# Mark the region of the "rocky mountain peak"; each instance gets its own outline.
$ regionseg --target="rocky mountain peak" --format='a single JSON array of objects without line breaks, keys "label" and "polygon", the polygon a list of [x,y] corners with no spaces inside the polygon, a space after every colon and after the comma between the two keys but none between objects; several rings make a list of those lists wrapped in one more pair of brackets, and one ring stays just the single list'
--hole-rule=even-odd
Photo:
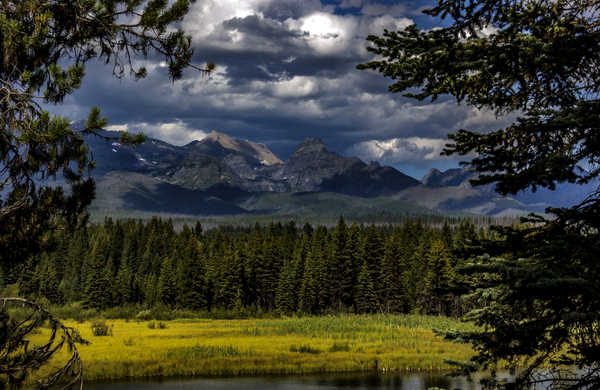
[{"label": "rocky mountain peak", "polygon": [[[267,165],[267,166],[284,163],[264,144],[246,140],[236,139],[226,134],[213,131],[211,131],[205,138],[198,142],[198,144],[207,145],[215,144],[226,150],[237,152],[243,155],[251,157],[259,161],[263,165]],[[205,148],[204,153],[208,152]]]},{"label": "rocky mountain peak", "polygon": [[473,178],[474,174],[469,167],[463,167],[461,168],[457,168],[449,169],[443,172],[437,169],[433,168],[425,175],[421,181],[424,185],[432,187],[459,186],[465,186],[470,187],[468,180]]},{"label": "rocky mountain peak", "polygon": [[306,138],[298,147],[294,154],[295,156],[299,155],[317,153],[322,152],[326,152],[327,150],[325,146],[323,141],[319,138]]},{"label": "rocky mountain peak", "polygon": [[440,180],[442,173],[441,171],[435,168],[431,168],[428,172],[421,180],[422,183],[426,185],[433,185],[437,184]]},{"label": "rocky mountain peak", "polygon": [[212,130],[203,140],[216,142],[226,149],[230,149],[238,151],[240,149],[237,141],[228,135],[226,134],[217,132]]}]

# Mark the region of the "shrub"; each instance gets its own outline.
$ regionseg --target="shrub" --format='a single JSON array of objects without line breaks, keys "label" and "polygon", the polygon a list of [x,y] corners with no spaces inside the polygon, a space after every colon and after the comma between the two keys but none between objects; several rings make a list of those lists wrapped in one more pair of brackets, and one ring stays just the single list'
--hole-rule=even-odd
[{"label": "shrub", "polygon": [[350,347],[348,343],[340,343],[334,342],[334,344],[329,348],[329,352],[348,352],[350,351]]},{"label": "shrub", "polygon": [[140,308],[132,305],[128,305],[126,306],[118,306],[106,309],[102,313],[102,317],[108,319],[124,319],[133,318],[137,315]]},{"label": "shrub", "polygon": [[139,312],[138,312],[136,316],[136,319],[140,321],[144,321],[149,320],[152,318],[152,312],[149,310],[143,310]]},{"label": "shrub", "polygon": [[123,340],[123,344],[126,346],[133,346],[135,345],[135,341],[133,337],[129,337],[129,338]]},{"label": "shrub", "polygon": [[147,325],[149,329],[165,329],[167,328],[167,324],[163,322],[159,321],[158,322],[154,321],[150,321]]},{"label": "shrub", "polygon": [[72,319],[79,323],[83,323],[87,320],[90,320],[99,316],[98,310],[94,309],[88,309],[84,308],[81,302],[74,302],[69,304],[60,306],[55,306],[51,308],[51,312],[55,313],[57,317],[65,319]]},{"label": "shrub", "polygon": [[112,326],[107,325],[104,321],[94,321],[91,325],[92,334],[95,336],[112,336],[113,334],[112,330]]},{"label": "shrub", "polygon": [[307,344],[298,346],[294,345],[290,345],[290,352],[306,353],[313,354],[317,354],[321,353],[321,350],[314,348]]}]

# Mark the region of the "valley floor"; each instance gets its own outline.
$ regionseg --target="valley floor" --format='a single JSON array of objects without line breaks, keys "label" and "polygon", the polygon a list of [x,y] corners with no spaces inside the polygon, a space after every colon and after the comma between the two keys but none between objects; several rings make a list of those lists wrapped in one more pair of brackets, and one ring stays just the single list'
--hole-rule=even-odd
[{"label": "valley floor", "polygon": [[[90,322],[77,323],[69,320],[65,323],[78,329],[91,344],[78,346],[84,365],[86,381],[148,377],[195,376],[221,376],[324,373],[377,370],[381,372],[396,371],[437,371],[451,368],[443,359],[466,360],[474,353],[469,345],[450,343],[435,335],[433,330],[466,329],[472,326],[448,318],[411,315],[344,315],[334,316],[270,319],[220,320],[187,319],[161,322],[167,327],[161,329],[158,321],[107,320],[112,329],[112,336],[92,336]],[[46,330],[34,337],[33,342],[41,343],[47,334]],[[66,352],[54,362],[64,364]]]}]

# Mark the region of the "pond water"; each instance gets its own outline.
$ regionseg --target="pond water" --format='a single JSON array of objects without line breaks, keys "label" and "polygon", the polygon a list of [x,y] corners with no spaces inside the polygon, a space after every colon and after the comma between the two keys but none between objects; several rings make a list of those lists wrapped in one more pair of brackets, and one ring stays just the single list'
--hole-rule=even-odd
[{"label": "pond water", "polygon": [[480,387],[464,378],[453,378],[440,374],[346,374],[338,375],[296,376],[235,378],[225,378],[179,379],[144,381],[118,382],[89,384],[84,387],[88,390],[182,390],[202,389],[211,390],[331,390],[337,389],[350,390],[389,390],[393,389],[404,390],[425,390],[432,387],[438,387],[444,389],[457,389],[476,390]]}]

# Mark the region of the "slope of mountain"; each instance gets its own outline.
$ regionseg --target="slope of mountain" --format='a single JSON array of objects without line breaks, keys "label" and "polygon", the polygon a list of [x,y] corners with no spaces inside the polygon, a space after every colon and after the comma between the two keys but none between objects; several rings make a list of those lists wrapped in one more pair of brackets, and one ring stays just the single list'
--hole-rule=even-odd
[{"label": "slope of mountain", "polygon": [[412,186],[419,185],[418,181],[402,173],[391,167],[382,167],[376,163],[367,164],[355,157],[351,158],[341,156],[327,150],[321,139],[307,138],[299,147],[279,171],[275,172],[274,177],[287,182],[292,192],[319,192],[323,191],[340,193],[348,195],[365,196],[377,196],[396,192]]},{"label": "slope of mountain", "polygon": [[[213,158],[213,165],[220,164],[226,167],[219,166],[219,171],[223,175],[212,175],[214,179],[219,179],[223,182],[233,186],[237,186],[245,190],[254,191],[287,191],[286,183],[278,183],[272,179],[271,174],[283,162],[268,149],[266,145],[243,140],[236,140],[225,134],[213,132],[200,141],[194,141],[182,148],[185,152],[187,157],[182,163],[188,172],[176,172],[181,167],[175,166],[168,172],[162,175],[164,180],[171,181],[171,177],[176,176],[180,179],[173,182],[191,188],[198,188],[198,178],[186,181],[184,177],[190,177],[189,170],[193,170],[200,163],[199,169],[205,168],[207,161],[204,159],[208,156]],[[212,181],[213,185],[218,183]]]},{"label": "slope of mountain", "polygon": [[96,180],[97,196],[92,206],[92,211],[97,210],[125,211],[130,210],[161,212],[198,215],[232,215],[247,214],[246,210],[238,206],[234,202],[229,202],[218,197],[213,193],[187,189],[179,186],[170,184],[142,174],[130,172],[114,171],[100,177]]},{"label": "slope of mountain", "polygon": [[535,194],[523,193],[513,197],[503,197],[495,193],[492,186],[472,187],[468,181],[475,176],[468,168],[452,169],[447,171],[431,170],[420,182],[391,167],[372,162],[368,164],[355,157],[345,157],[328,150],[320,139],[307,138],[287,161],[283,162],[264,145],[248,141],[235,139],[225,134],[213,132],[203,139],[180,147],[151,138],[138,147],[119,145],[119,132],[102,132],[111,141],[86,135],[86,140],[97,163],[94,175],[98,183],[98,197],[94,204],[96,210],[133,210],[200,215],[242,214],[246,213],[321,214],[415,213],[464,212],[490,215],[523,214],[532,211],[541,212],[553,201],[565,202],[574,196],[545,190]]},{"label": "slope of mountain", "polygon": [[92,135],[86,135],[84,138],[87,145],[89,146],[96,164],[94,175],[97,176],[113,171],[124,171],[149,173],[175,165],[182,161],[185,157],[185,151],[178,147],[156,139],[149,139],[141,145],[134,147],[127,145],[121,145],[118,140],[121,133],[113,131],[101,131],[100,135],[112,139],[107,139]]},{"label": "slope of mountain", "polygon": [[194,148],[199,152],[219,158],[223,158],[235,152],[252,159],[262,165],[267,166],[284,163],[277,156],[270,151],[266,145],[246,140],[241,140],[235,139],[226,134],[213,131],[200,141],[194,141],[184,147],[187,148]]},{"label": "slope of mountain", "polygon": [[459,168],[449,169],[443,172],[439,171],[438,169],[432,168],[421,180],[424,185],[432,187],[457,186],[464,185],[474,175],[466,168]]},{"label": "slope of mountain", "polygon": [[[495,185],[486,185],[474,187],[483,196],[487,194],[490,198],[509,200],[517,202],[520,204],[517,208],[540,212],[544,211],[548,207],[568,207],[579,203],[586,199],[587,196],[599,188],[600,181],[596,180],[589,183],[582,185],[567,183],[561,183],[556,185],[556,189],[552,190],[545,188],[538,188],[535,192],[531,189],[525,190],[513,195],[502,197],[494,191]],[[436,169],[432,169],[423,177],[422,182],[425,186],[438,188],[450,186],[458,186],[468,188],[473,188],[469,182],[469,180],[477,177],[477,174],[467,167],[462,168],[450,169],[442,172]]]},{"label": "slope of mountain", "polygon": [[390,215],[422,215],[431,214],[433,210],[391,197],[360,197],[328,192],[278,193],[277,192],[252,194],[239,205],[254,213],[274,213],[288,215],[312,215],[336,217],[341,215],[362,216],[369,216],[385,214]]}]

